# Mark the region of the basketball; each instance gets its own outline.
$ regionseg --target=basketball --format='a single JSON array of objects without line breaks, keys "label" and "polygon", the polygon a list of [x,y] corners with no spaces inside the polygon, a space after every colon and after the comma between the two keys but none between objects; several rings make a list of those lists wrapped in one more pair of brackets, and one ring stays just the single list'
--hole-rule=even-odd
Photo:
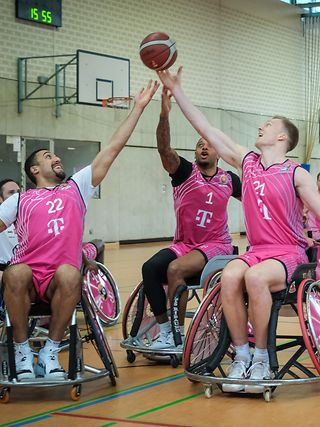
[{"label": "basketball", "polygon": [[177,56],[177,52],[176,45],[175,41],[171,39],[166,33],[160,32],[154,32],[145,37],[142,41],[140,45],[140,57],[143,63],[149,68],[153,70],[158,71],[167,69],[173,65],[176,60]]}]

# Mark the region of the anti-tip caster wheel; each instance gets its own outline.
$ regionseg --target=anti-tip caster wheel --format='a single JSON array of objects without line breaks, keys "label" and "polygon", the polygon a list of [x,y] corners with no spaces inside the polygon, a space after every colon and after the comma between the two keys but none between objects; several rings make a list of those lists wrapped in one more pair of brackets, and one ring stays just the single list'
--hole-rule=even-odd
[{"label": "anti-tip caster wheel", "polygon": [[129,350],[127,350],[127,361],[130,363],[134,363],[136,359],[136,356],[133,351]]},{"label": "anti-tip caster wheel", "polygon": [[73,401],[78,401],[80,399],[81,393],[81,384],[78,384],[73,386],[72,387],[70,392],[70,396]]},{"label": "anti-tip caster wheel", "polygon": [[4,404],[9,402],[10,398],[10,388],[4,387],[6,388],[2,388],[0,392],[0,403],[2,403]]},{"label": "anti-tip caster wheel", "polygon": [[179,359],[176,355],[172,355],[170,358],[170,363],[173,368],[177,368],[179,364]]},{"label": "anti-tip caster wheel", "polygon": [[204,393],[206,398],[211,398],[213,394],[213,389],[212,385],[205,385],[204,388]]},{"label": "anti-tip caster wheel", "polygon": [[266,402],[270,402],[271,401],[272,393],[271,389],[269,388],[268,388],[264,390],[263,395],[264,399]]}]

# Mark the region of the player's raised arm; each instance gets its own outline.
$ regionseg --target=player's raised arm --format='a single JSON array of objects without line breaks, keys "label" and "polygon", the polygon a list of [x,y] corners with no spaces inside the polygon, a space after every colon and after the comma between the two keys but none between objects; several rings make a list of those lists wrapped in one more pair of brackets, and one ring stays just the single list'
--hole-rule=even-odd
[{"label": "player's raised arm", "polygon": [[142,88],[139,93],[135,97],[135,103],[133,108],[129,115],[115,132],[111,138],[109,145],[98,154],[92,163],[92,185],[95,186],[99,185],[107,173],[111,165],[122,149],[128,140],[136,126],[136,125],[144,110],[144,109],[150,101],[157,90],[159,86],[159,82],[150,80],[146,89]]},{"label": "player's raised arm", "polygon": [[168,70],[158,71],[158,75],[162,82],[170,91],[176,100],[183,113],[195,129],[202,137],[213,145],[221,158],[231,165],[241,170],[241,167],[243,158],[249,150],[241,146],[236,144],[225,134],[220,130],[212,126],[202,112],[193,105],[182,90],[181,83],[182,67],[180,67],[176,75],[171,74]]},{"label": "player's raised arm", "polygon": [[177,153],[170,145],[170,134],[169,115],[171,108],[171,95],[167,88],[163,87],[162,92],[161,111],[156,133],[157,139],[157,146],[161,159],[164,169],[170,174],[174,174],[177,170],[180,163],[180,159]]}]

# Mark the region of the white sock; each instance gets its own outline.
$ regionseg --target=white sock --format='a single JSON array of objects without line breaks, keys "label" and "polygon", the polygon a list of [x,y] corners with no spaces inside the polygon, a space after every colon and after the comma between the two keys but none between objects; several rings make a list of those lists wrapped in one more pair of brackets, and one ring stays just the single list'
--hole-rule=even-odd
[{"label": "white sock", "polygon": [[56,341],[52,340],[49,338],[47,338],[45,345],[42,350],[46,352],[59,351],[59,347],[60,341]]},{"label": "white sock", "polygon": [[164,334],[170,332],[171,330],[171,325],[170,321],[166,321],[168,322],[162,323],[159,324],[160,328],[160,333]]},{"label": "white sock", "polygon": [[31,347],[30,349],[28,338],[26,341],[19,343],[16,342],[14,343],[16,352],[20,352],[24,354],[31,352]]},{"label": "white sock", "polygon": [[184,325],[180,325],[180,332],[181,336],[184,336]]},{"label": "white sock", "polygon": [[240,360],[246,363],[246,365],[249,365],[251,361],[251,357],[250,348],[248,343],[238,346],[235,346],[236,356],[236,360]]},{"label": "white sock", "polygon": [[269,359],[268,352],[266,348],[263,349],[259,348],[256,347],[255,350],[253,359],[253,363],[258,362],[260,362],[269,363]]}]

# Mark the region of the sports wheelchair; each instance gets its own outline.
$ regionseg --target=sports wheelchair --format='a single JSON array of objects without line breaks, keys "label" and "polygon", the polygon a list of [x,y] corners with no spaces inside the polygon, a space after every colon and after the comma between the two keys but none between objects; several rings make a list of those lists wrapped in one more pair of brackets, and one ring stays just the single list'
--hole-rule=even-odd
[{"label": "sports wheelchair", "polygon": [[[122,325],[123,340],[119,345],[127,351],[127,359],[129,363],[134,363],[136,357],[136,353],[140,353],[145,357],[154,361],[165,362],[169,362],[173,368],[177,367],[181,361],[183,350],[183,344],[179,326],[179,305],[182,294],[186,291],[189,292],[187,309],[186,314],[186,319],[192,319],[195,313],[197,307],[201,301],[198,291],[212,286],[212,281],[207,281],[207,275],[213,271],[210,267],[212,259],[206,265],[203,270],[200,277],[192,277],[186,280],[187,284],[178,287],[173,298],[171,307],[168,311],[168,316],[171,322],[175,345],[179,348],[154,349],[150,348],[155,339],[156,340],[160,332],[159,326],[154,316],[144,291],[143,282],[139,283],[130,295],[123,312]],[[234,256],[226,255],[213,258],[218,259],[221,265],[225,265],[228,260]],[[238,254],[238,247],[234,245],[234,254]],[[195,301],[196,306],[190,302]]]},{"label": "sports wheelchair", "polygon": [[[229,383],[247,385],[257,385],[262,386],[265,401],[270,401],[273,393],[278,386],[285,385],[294,385],[320,381],[320,282],[315,282],[315,272],[316,262],[299,265],[293,275],[290,285],[285,290],[272,294],[273,303],[268,328],[268,341],[267,345],[271,370],[273,374],[273,379],[257,381],[248,379],[236,380],[227,378],[226,367],[234,357],[234,353],[227,325],[222,310],[220,296],[220,279],[222,268],[219,262],[207,278],[206,283],[211,289],[201,303],[190,325],[186,338],[183,356],[183,362],[186,375],[191,382],[199,382],[203,384],[205,396],[209,398],[213,395],[213,384],[216,384],[222,391],[222,384]],[[283,316],[292,315],[298,318],[302,334],[283,334],[277,332],[277,328],[279,312]],[[301,356],[307,352],[314,366],[302,365]],[[250,347],[254,347],[254,339],[251,326],[248,322],[248,338]],[[281,352],[281,365],[277,359]]]},{"label": "sports wheelchair", "polygon": [[[0,364],[1,368],[0,375],[0,403],[9,403],[11,387],[44,387],[71,386],[70,396],[72,400],[80,400],[82,383],[99,379],[105,377],[109,377],[111,384],[116,386],[116,377],[118,377],[118,370],[98,316],[96,310],[97,303],[88,283],[91,273],[84,267],[82,271],[83,281],[80,303],[74,311],[70,324],[68,333],[63,341],[63,348],[69,348],[67,372],[67,378],[63,380],[36,378],[32,380],[18,380],[16,372],[14,347],[12,326],[7,311],[0,332]],[[43,318],[47,318],[51,313],[49,304],[41,303],[36,303],[31,306],[29,317],[29,341],[35,356],[39,353],[38,343],[47,339],[47,329],[37,325]],[[96,367],[85,364],[83,354],[83,343],[91,342],[100,357],[103,367]],[[99,269],[98,275],[105,274],[102,264],[98,264]],[[80,318],[78,323],[78,315],[82,310],[85,326]]]}]

